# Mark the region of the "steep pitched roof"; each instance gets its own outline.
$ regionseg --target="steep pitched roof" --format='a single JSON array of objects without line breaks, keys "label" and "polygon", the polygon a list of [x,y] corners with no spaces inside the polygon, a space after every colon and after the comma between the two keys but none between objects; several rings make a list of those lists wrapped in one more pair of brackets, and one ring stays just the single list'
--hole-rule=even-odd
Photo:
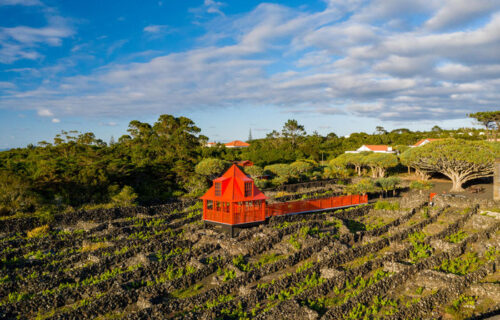
[{"label": "steep pitched roof", "polygon": [[[209,200],[213,200],[229,202],[259,200],[265,200],[267,197],[254,185],[253,180],[250,178],[239,169],[237,165],[233,164],[222,176],[214,180],[212,187],[199,199]],[[252,182],[253,190],[252,191],[253,196],[247,197],[244,196],[244,182]],[[215,183],[221,183],[221,196],[215,196]]]},{"label": "steep pitched roof", "polygon": [[239,140],[234,140],[236,141],[232,141],[225,144],[225,146],[230,147],[247,147],[251,145],[249,144]]},{"label": "steep pitched roof", "polygon": [[413,145],[416,147],[420,146],[429,142],[441,140],[443,139],[438,139],[434,138],[432,139],[422,139],[415,144]]}]

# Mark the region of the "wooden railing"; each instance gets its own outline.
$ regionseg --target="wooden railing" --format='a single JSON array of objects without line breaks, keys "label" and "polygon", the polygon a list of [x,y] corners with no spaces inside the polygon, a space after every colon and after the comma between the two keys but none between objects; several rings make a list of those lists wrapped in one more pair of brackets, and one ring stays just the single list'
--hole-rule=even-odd
[{"label": "wooden railing", "polygon": [[333,208],[337,208],[350,206],[368,203],[368,195],[347,195],[345,196],[336,196],[327,198],[310,200],[305,200],[268,204],[266,212],[266,217],[276,216],[295,213],[323,210]]}]

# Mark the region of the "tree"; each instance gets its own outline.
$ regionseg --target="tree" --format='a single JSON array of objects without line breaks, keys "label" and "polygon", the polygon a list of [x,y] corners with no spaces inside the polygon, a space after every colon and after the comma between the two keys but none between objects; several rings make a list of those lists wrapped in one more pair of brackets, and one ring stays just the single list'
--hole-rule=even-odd
[{"label": "tree", "polygon": [[422,194],[423,190],[428,190],[432,189],[434,185],[431,182],[427,181],[412,181],[409,186],[411,190],[419,190],[419,193]]},{"label": "tree", "polygon": [[122,207],[135,206],[135,202],[138,196],[137,195],[134,191],[132,187],[128,186],[124,186],[120,192],[112,197],[111,199],[112,203],[116,204],[118,206]]},{"label": "tree", "polygon": [[251,178],[255,180],[264,175],[264,170],[262,167],[255,165],[251,166],[248,166],[243,168],[245,173],[249,175],[250,175]]},{"label": "tree", "polygon": [[381,188],[386,196],[387,196],[388,191],[392,191],[396,189],[396,188],[401,182],[400,178],[394,177],[390,177],[386,178],[380,178],[375,181],[375,185]]},{"label": "tree", "polygon": [[249,133],[248,142],[250,142],[254,139],[252,137],[252,133],[251,129],[249,129]]},{"label": "tree", "polygon": [[441,127],[440,129],[440,127],[436,125],[432,127],[431,131],[434,132],[438,133],[443,131]]},{"label": "tree", "polygon": [[374,178],[384,178],[387,168],[394,167],[398,165],[398,158],[394,154],[386,153],[372,153],[363,158],[363,164],[367,166],[371,169],[373,179]]},{"label": "tree", "polygon": [[221,175],[223,171],[227,169],[230,164],[230,162],[219,159],[211,158],[207,158],[209,159],[204,159],[198,163],[195,167],[195,171],[196,173],[206,177],[210,181],[215,179]]},{"label": "tree", "polygon": [[387,132],[384,127],[380,126],[377,126],[376,129],[376,134],[387,134]]},{"label": "tree", "polygon": [[[401,163],[409,168],[414,168],[416,174],[419,179],[425,181],[429,179],[433,171],[428,171],[422,168],[418,167],[416,162],[414,161],[418,158],[415,157],[415,153],[417,153],[419,148],[422,148],[420,147],[416,147],[414,148],[409,148],[405,151],[400,154],[399,158]],[[408,170],[408,173],[410,173],[410,170]]]},{"label": "tree", "polygon": [[375,185],[371,179],[362,179],[362,180],[355,184],[351,184],[347,186],[344,190],[345,193],[350,195],[355,194],[360,194],[364,195],[370,192],[374,192],[376,190],[376,186]]},{"label": "tree", "polygon": [[407,155],[409,163],[424,172],[439,172],[446,176],[452,180],[453,186],[450,191],[455,192],[459,192],[463,191],[462,185],[466,182],[475,179],[483,177],[491,176],[493,172],[495,156],[499,155],[498,149],[489,143],[480,141],[472,141],[449,139],[445,139],[428,144],[417,148],[413,148],[412,152]]},{"label": "tree", "polygon": [[269,172],[276,176],[276,180],[275,181],[279,184],[281,184],[289,182],[292,178],[296,178],[298,175],[298,173],[295,168],[289,165],[290,164],[285,164],[279,163],[281,164],[276,164],[265,166],[264,170]]},{"label": "tree", "polygon": [[300,137],[305,136],[306,133],[303,125],[299,125],[297,121],[298,120],[289,119],[284,125],[282,131],[282,133],[283,137],[291,139],[293,147],[294,146],[296,145],[297,138]]},{"label": "tree", "polygon": [[500,111],[492,111],[488,112],[479,112],[467,115],[470,117],[476,119],[476,121],[483,125],[485,128],[491,139],[492,137],[496,142],[497,133],[499,129],[500,131]]},{"label": "tree", "polygon": [[359,177],[361,174],[361,168],[364,164],[363,160],[366,155],[365,153],[344,153],[339,156],[331,161],[329,165],[339,167],[353,166]]},{"label": "tree", "polygon": [[330,179],[339,179],[344,180],[348,178],[349,177],[349,173],[347,169],[339,167],[328,165],[330,166],[325,167],[323,173],[323,178]]},{"label": "tree", "polygon": [[314,165],[309,162],[303,161],[298,160],[300,161],[296,161],[290,164],[291,168],[293,168],[298,174],[302,175],[311,172],[314,167],[312,166]]}]

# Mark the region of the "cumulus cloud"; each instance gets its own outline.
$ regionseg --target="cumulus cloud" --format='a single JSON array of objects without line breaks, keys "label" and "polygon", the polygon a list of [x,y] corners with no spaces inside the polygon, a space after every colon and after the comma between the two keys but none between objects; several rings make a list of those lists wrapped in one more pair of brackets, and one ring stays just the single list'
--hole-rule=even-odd
[{"label": "cumulus cloud", "polygon": [[50,121],[53,123],[60,123],[60,119],[56,118],[54,118]]},{"label": "cumulus cloud", "polygon": [[[197,109],[223,108],[227,106],[274,106],[286,112],[328,114],[349,114],[394,121],[423,121],[432,114],[434,119],[464,118],[466,114],[476,110],[490,110],[497,107],[500,95],[500,13],[486,10],[487,4],[479,5],[475,15],[465,15],[449,1],[352,0],[348,1],[330,0],[322,11],[301,11],[278,4],[260,4],[250,12],[236,16],[218,14],[206,24],[207,34],[195,48],[173,53],[156,54],[154,58],[142,59],[140,63],[112,63],[86,74],[56,79],[30,91],[18,91],[12,87],[0,100],[0,108],[19,106],[25,109],[37,109],[40,116],[70,115],[107,116],[186,112]],[[4,35],[15,45],[23,46],[26,55],[38,55],[32,44],[56,45],[67,35],[44,29],[43,36],[33,32],[15,38],[11,32]],[[464,24],[479,18],[484,22],[462,30],[450,29],[452,23],[446,20],[449,14],[456,14]],[[204,10],[220,10],[222,3],[205,0]],[[165,26],[151,25],[142,30],[148,34],[158,34]],[[217,45],[219,39],[225,39],[224,45]],[[398,20],[408,16],[404,24]]]}]

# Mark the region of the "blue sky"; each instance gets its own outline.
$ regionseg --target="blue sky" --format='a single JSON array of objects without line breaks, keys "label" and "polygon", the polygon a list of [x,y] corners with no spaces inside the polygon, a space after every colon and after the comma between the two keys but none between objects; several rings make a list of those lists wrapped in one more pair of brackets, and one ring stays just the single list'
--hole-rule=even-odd
[{"label": "blue sky", "polygon": [[280,128],[287,119],[297,119],[310,132],[346,134],[362,131],[372,133],[379,124],[389,129],[405,127],[415,130],[428,129],[437,124],[445,128],[457,128],[474,124],[465,114],[485,110],[498,110],[500,97],[500,2],[487,0],[343,0],[291,1],[102,1],[0,0],[0,148],[16,147],[51,139],[62,130],[90,131],[106,141],[126,133],[128,122],[135,119],[152,123],[163,113],[190,117],[212,141],[247,139],[250,128],[254,138]]}]

